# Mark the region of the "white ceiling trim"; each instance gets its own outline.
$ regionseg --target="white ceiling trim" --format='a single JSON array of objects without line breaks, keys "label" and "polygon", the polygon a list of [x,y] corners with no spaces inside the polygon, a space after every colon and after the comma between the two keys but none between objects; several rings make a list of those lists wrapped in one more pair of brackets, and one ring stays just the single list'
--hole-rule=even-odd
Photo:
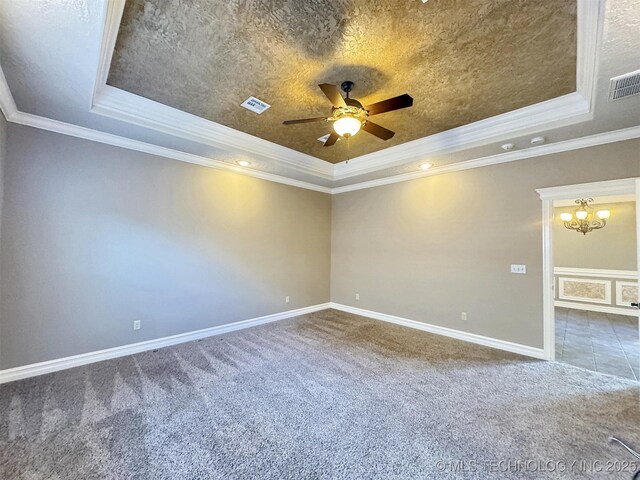
[{"label": "white ceiling trim", "polygon": [[[603,204],[624,203],[635,202],[635,195],[631,194],[627,194],[625,195],[597,196],[592,196],[594,204]],[[554,208],[561,207],[571,207],[576,208],[577,204],[575,203],[575,199],[566,199],[554,201]]]},{"label": "white ceiling trim", "polygon": [[579,123],[592,119],[592,100],[595,84],[596,63],[604,16],[604,0],[578,0],[578,35],[576,80],[577,92],[403,144],[351,159],[348,163],[333,165],[317,158],[270,142],[107,85],[107,78],[124,6],[126,0],[106,0],[104,31],[91,111],[105,116],[234,152],[250,153],[267,158],[271,162],[327,179],[339,180],[416,161],[423,161],[431,155],[450,153],[495,141],[502,138]]},{"label": "white ceiling trim", "polygon": [[316,158],[202,118],[122,90],[108,85],[103,85],[98,90],[98,96],[94,98],[94,104],[91,111],[108,117],[214,147],[226,151],[245,155],[250,154],[258,158],[263,158],[273,165],[278,165],[329,180],[333,179],[333,165]]},{"label": "white ceiling trim", "polygon": [[12,118],[13,122],[54,132],[115,146],[194,164],[223,170],[227,170],[244,175],[266,180],[325,193],[331,193],[331,188],[317,185],[253,169],[236,166],[226,162],[184,152],[131,139],[43,117],[21,112]]},{"label": "white ceiling trim", "polygon": [[[509,125],[522,130],[524,124],[532,118],[537,122],[549,121],[549,115],[555,115],[552,121],[573,123],[591,114],[591,101],[594,87],[598,46],[601,36],[604,0],[578,0],[578,60],[577,83],[578,92],[436,135],[351,160],[349,166],[360,171],[354,173],[341,164],[334,166],[318,159],[217,124],[217,134],[222,137],[230,132],[232,140],[222,138],[222,142],[245,153],[253,148],[261,155],[282,160],[279,153],[284,149],[290,156],[284,160],[288,168],[294,167],[322,178],[335,180],[388,167],[396,162],[405,163],[414,156],[418,160],[424,160],[429,148],[438,153],[453,152],[462,148],[462,144],[456,142],[454,137],[463,138],[467,149],[470,143],[483,143],[483,132],[492,131],[494,135],[510,135]],[[208,167],[233,171],[240,174],[321,192],[334,194],[406,181],[413,179],[514,161],[640,137],[640,126],[542,146],[475,159],[434,168],[341,187],[331,188],[249,168],[239,168],[234,164],[147,143],[18,111],[0,66],[0,108],[9,121],[33,127]],[[104,0],[105,29],[103,33],[101,56],[94,86],[94,102],[99,98],[109,98],[119,115],[127,115],[127,102],[133,97],[143,100],[149,111],[144,114],[162,114],[150,104],[213,124],[202,119],[106,85],[107,78],[125,0]],[[205,129],[192,133],[200,140],[210,132]],[[109,111],[113,105],[93,105],[93,109]],[[246,136],[251,140],[248,146]]]},{"label": "white ceiling trim", "polygon": [[268,159],[272,164],[279,165],[326,179],[333,179],[333,165],[317,158],[208,120],[114,87],[107,85],[107,80],[126,0],[105,0],[104,25],[98,66],[90,109],[94,113],[225,150],[246,155],[248,153]]},{"label": "white ceiling trim", "polygon": [[[221,169],[266,180],[330,194],[337,194],[412,180],[419,178],[466,170],[558,153],[610,143],[640,138],[640,126],[580,138],[521,150],[435,167],[426,171],[418,171],[341,187],[331,188],[246,168],[240,168],[228,163],[103,132],[18,111],[0,65],[0,107],[7,121],[128,149],[208,167]],[[541,190],[541,197],[555,194],[554,188]],[[564,198],[575,197],[577,192],[569,192]],[[613,195],[627,193],[613,190],[607,194]]]},{"label": "white ceiling trim", "polygon": [[253,169],[236,166],[226,162],[184,152],[131,139],[39,116],[22,112],[18,112],[11,120],[12,122],[49,131],[119,147],[194,164],[223,170],[227,170],[244,175],[266,180],[325,193],[331,193],[331,188],[318,185]]},{"label": "white ceiling trim", "polygon": [[484,144],[503,138],[518,136],[526,133],[557,128],[593,119],[592,103],[594,95],[597,70],[598,48],[601,43],[604,20],[605,0],[577,0],[577,43],[576,92],[560,97],[509,112],[410,142],[352,159],[348,164],[337,164],[334,168],[334,179],[338,180],[412,162],[423,162],[431,156],[446,154]]},{"label": "white ceiling trim", "polygon": [[3,70],[0,65],[0,108],[8,121],[19,124],[97,142],[194,164],[224,170],[232,171],[236,173],[274,182],[325,193],[331,193],[331,188],[289,178],[249,168],[243,168],[226,162],[155,145],[124,137],[47,118],[19,111],[10,92]]},{"label": "white ceiling trim", "polygon": [[11,93],[3,71],[0,66],[0,107],[5,117],[9,121],[13,121],[16,116],[18,112],[15,102]]},{"label": "white ceiling trim", "polygon": [[623,179],[564,186],[551,187],[536,189],[541,200],[558,200],[582,197],[591,195],[600,196],[611,196],[635,194],[636,178]]},{"label": "white ceiling trim", "polygon": [[576,89],[591,106],[594,100],[599,52],[603,34],[605,14],[605,0],[578,0],[577,5],[578,22],[577,25],[577,56]]},{"label": "white ceiling trim", "polygon": [[557,128],[591,119],[590,106],[580,93],[575,92],[570,94],[476,122],[369,154],[351,159],[348,164],[337,164],[334,168],[334,179],[339,180],[413,162],[421,163],[433,156],[446,154],[481,145],[499,138],[509,138],[522,134],[526,130],[537,131],[541,129]]},{"label": "white ceiling trim", "polygon": [[555,143],[490,156],[431,168],[425,171],[418,171],[345,186],[332,188],[332,194],[336,194],[412,180],[419,178],[466,170],[532,158],[610,143],[640,138],[640,126],[615,131],[603,133]]},{"label": "white ceiling trim", "polygon": [[98,68],[94,82],[93,92],[89,106],[90,110],[93,106],[96,98],[101,94],[102,90],[106,86],[111,62],[123,13],[126,0],[113,0],[104,2],[103,9],[103,16],[105,20],[100,49],[100,55],[98,64]]}]

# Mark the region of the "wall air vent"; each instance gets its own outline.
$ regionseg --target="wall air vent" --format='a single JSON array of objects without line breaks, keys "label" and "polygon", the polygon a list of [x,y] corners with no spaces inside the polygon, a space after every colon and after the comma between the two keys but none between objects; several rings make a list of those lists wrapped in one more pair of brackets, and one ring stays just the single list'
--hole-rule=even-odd
[{"label": "wall air vent", "polygon": [[612,78],[610,82],[609,100],[616,100],[634,95],[640,94],[640,70],[638,70],[633,72]]},{"label": "wall air vent", "polygon": [[255,97],[251,96],[241,104],[241,106],[258,114],[260,114],[267,110],[271,106]]}]

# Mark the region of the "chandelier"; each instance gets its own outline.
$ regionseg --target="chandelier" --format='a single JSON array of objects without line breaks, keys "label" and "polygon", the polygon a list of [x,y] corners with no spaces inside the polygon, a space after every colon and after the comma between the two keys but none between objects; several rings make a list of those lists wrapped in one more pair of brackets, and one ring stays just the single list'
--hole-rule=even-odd
[{"label": "chandelier", "polygon": [[564,226],[568,229],[574,230],[585,235],[593,230],[601,229],[606,226],[606,222],[610,215],[610,210],[599,210],[596,212],[593,207],[589,204],[593,202],[592,197],[574,200],[579,206],[573,213],[560,213],[560,219],[564,222]]}]

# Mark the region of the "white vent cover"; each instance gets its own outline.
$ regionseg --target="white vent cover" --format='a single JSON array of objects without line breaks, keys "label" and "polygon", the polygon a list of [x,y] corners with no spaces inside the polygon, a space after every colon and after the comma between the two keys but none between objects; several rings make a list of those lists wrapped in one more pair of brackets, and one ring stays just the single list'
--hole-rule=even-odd
[{"label": "white vent cover", "polygon": [[260,114],[267,110],[271,106],[255,97],[251,96],[241,104],[241,106],[258,114]]},{"label": "white vent cover", "polygon": [[640,94],[640,70],[638,70],[633,72],[612,78],[610,82],[609,100],[615,100],[634,95]]}]

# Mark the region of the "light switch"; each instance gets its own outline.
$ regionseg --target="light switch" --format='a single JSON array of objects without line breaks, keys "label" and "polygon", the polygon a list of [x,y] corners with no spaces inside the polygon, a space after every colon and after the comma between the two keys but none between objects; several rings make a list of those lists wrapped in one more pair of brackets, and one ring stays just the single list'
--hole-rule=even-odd
[{"label": "light switch", "polygon": [[518,274],[526,274],[526,265],[520,265],[512,264],[511,267],[511,273]]}]

